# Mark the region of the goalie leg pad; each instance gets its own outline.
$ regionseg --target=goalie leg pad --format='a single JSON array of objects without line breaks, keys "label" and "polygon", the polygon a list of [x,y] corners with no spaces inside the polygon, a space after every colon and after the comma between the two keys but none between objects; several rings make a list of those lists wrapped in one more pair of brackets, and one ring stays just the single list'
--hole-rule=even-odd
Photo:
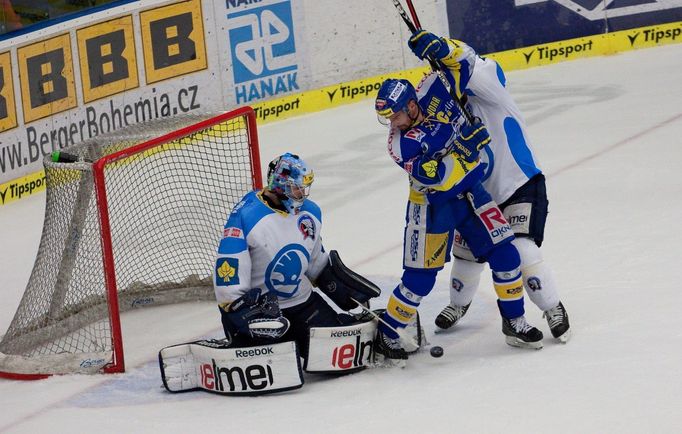
[{"label": "goalie leg pad", "polygon": [[304,366],[305,372],[318,373],[335,373],[344,374],[358,371],[367,367],[372,359],[373,349],[373,342],[377,327],[375,320],[346,326],[332,327],[314,327],[310,328],[309,345],[309,354]]},{"label": "goalie leg pad", "polygon": [[277,392],[300,388],[303,383],[302,371],[297,346],[291,341],[268,345],[238,348],[229,347],[229,340],[202,340],[193,342],[166,347],[159,352],[159,361],[163,385],[170,392],[185,392],[202,389],[214,393],[229,395],[253,395]]},{"label": "goalie leg pad", "polygon": [[303,368],[308,372],[331,374],[345,374],[362,370],[367,367],[372,359],[374,336],[378,327],[376,321],[368,321],[341,327],[311,327],[308,348],[308,357]]},{"label": "goalie leg pad", "polygon": [[378,297],[381,292],[380,288],[370,281],[346,267],[341,260],[337,251],[332,249],[329,254],[329,262],[322,271],[317,279],[317,285],[329,298],[343,310],[351,310],[357,306],[353,299],[363,304],[368,302],[370,298]]}]

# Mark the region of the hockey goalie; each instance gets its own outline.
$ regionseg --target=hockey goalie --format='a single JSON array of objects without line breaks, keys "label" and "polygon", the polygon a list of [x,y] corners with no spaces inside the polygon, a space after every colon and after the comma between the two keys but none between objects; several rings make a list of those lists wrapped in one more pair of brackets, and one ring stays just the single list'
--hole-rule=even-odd
[{"label": "hockey goalie", "polygon": [[[321,238],[322,218],[320,209],[308,196],[314,177],[313,172],[302,159],[287,152],[269,163],[266,188],[249,193],[234,207],[224,227],[224,235],[219,244],[214,272],[214,287],[226,339],[200,341],[168,347],[160,350],[159,359],[163,383],[168,391],[177,392],[201,389],[224,394],[259,394],[300,388],[303,383],[303,372],[348,373],[364,369],[372,359],[372,345],[376,330],[376,322],[367,309],[370,299],[380,295],[380,289],[371,282],[345,267],[336,251],[325,252]],[[338,314],[312,286],[325,293],[343,312]],[[347,311],[361,306],[365,314],[351,314]]]}]

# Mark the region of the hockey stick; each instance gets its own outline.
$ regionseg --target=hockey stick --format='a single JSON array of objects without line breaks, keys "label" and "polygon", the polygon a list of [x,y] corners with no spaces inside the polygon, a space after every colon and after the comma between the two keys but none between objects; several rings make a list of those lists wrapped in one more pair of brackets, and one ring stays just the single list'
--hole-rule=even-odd
[{"label": "hockey stick", "polygon": [[397,329],[388,323],[384,320],[378,315],[353,298],[351,296],[351,300],[357,304],[363,311],[369,314],[380,322],[388,328],[396,333],[403,342],[408,343],[412,345],[416,348],[420,348],[420,345],[412,337],[408,335],[405,329],[401,328]]},{"label": "hockey stick", "polygon": [[[440,63],[435,59],[430,56],[426,56],[432,70],[438,75],[440,80],[447,90],[451,97],[456,103],[462,113],[470,125],[474,125],[474,117],[464,105],[450,84]],[[412,34],[421,29],[417,15],[411,0],[406,0],[413,19],[412,21],[401,4],[399,0],[392,0],[393,3],[399,14]]]}]

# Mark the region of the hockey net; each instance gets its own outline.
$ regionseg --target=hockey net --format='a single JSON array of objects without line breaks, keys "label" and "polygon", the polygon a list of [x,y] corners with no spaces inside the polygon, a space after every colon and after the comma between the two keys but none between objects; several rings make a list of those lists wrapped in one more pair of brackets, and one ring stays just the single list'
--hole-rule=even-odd
[{"label": "hockey net", "polygon": [[169,118],[125,128],[63,150],[79,159],[73,163],[44,161],[47,187],[45,218],[38,254],[22,300],[6,333],[0,341],[0,377],[20,379],[39,379],[54,374],[112,372],[124,372],[124,360],[119,312],[132,308],[199,299],[213,299],[212,276],[216,250],[224,222],[232,207],[249,191],[262,187],[255,116],[250,107],[215,116],[193,116]]}]

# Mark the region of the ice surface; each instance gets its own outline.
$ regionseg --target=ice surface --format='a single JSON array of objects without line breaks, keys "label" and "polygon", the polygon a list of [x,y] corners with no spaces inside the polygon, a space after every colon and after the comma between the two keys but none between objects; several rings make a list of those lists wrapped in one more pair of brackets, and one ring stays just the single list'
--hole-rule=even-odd
[{"label": "ice surface", "polygon": [[[173,395],[163,391],[155,359],[160,347],[220,333],[219,317],[213,303],[194,303],[129,312],[122,317],[128,373],[109,376],[62,376],[36,382],[0,381],[0,432],[112,432],[295,432],[302,433],[345,432],[608,433],[679,432],[682,425],[682,329],[679,322],[682,292],[678,286],[682,235],[677,226],[682,208],[682,79],[682,44],[508,73],[509,85],[527,118],[536,151],[546,175],[551,211],[543,250],[558,279],[562,299],[571,317],[574,338],[565,346],[546,338],[542,351],[521,350],[505,345],[490,279],[486,277],[465,319],[450,333],[434,334],[433,318],[447,301],[447,272],[440,273],[437,287],[420,309],[429,342],[444,347],[445,356],[433,360],[426,351],[414,356],[404,370],[376,369],[340,378],[307,376],[304,388],[289,393],[255,398],[224,397],[201,392]],[[259,128],[263,164],[284,150],[300,153],[317,172],[312,194],[325,213],[323,234],[327,248],[339,250],[346,264],[380,284],[385,290],[380,305],[401,274],[401,240],[407,180],[385,151],[386,130],[375,121],[371,100]],[[0,208],[0,334],[9,326],[29,275],[37,249],[43,217],[44,194]],[[550,336],[538,309],[527,301],[527,318]]]}]

